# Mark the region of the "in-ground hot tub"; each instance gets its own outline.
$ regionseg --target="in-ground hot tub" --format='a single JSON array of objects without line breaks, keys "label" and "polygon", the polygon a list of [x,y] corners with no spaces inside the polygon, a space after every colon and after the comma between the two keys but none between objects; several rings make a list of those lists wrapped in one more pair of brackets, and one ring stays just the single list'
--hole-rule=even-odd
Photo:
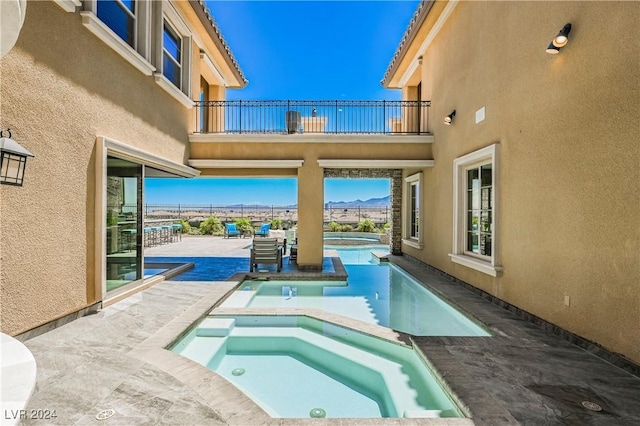
[{"label": "in-ground hot tub", "polygon": [[317,417],[351,418],[412,417],[463,417],[462,413],[418,354],[410,347],[305,316],[249,316],[240,315],[232,317],[208,316],[172,347],[172,351],[193,360],[223,376],[253,400],[272,417],[302,418]]}]

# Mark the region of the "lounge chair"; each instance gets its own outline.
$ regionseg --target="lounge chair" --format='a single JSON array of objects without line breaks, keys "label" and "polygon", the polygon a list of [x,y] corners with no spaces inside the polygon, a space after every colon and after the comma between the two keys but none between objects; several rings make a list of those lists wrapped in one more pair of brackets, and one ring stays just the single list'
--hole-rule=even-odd
[{"label": "lounge chair", "polygon": [[238,237],[242,234],[241,233],[237,228],[235,223],[226,223],[225,226],[225,232],[224,237],[227,238],[234,237]]},{"label": "lounge chair", "polygon": [[268,223],[264,224],[262,224],[260,229],[256,231],[255,231],[254,235],[257,236],[263,237],[265,238],[269,236],[269,232],[271,227],[272,226]]},{"label": "lounge chair", "polygon": [[277,272],[281,272],[282,266],[282,261],[283,253],[277,239],[273,238],[262,238],[258,239],[254,239],[250,257],[250,272],[252,272],[256,269],[258,264],[277,264]]}]

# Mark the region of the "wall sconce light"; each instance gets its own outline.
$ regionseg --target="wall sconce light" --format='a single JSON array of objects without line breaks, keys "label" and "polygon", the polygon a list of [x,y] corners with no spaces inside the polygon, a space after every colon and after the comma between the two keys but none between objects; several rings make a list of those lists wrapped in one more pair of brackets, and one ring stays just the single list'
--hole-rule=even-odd
[{"label": "wall sconce light", "polygon": [[545,51],[550,54],[555,54],[559,53],[560,49],[565,46],[568,42],[568,35],[571,30],[571,24],[567,22],[564,26],[556,36],[551,42]]},{"label": "wall sconce light", "polygon": [[453,110],[449,115],[445,116],[444,120],[444,124],[447,125],[451,125],[453,121],[456,114],[456,110]]},{"label": "wall sconce light", "polygon": [[[34,157],[34,155],[11,138],[10,128],[5,130],[0,130],[0,183],[3,184],[22,186],[27,157]],[[4,137],[5,132],[8,133],[8,137]]]}]

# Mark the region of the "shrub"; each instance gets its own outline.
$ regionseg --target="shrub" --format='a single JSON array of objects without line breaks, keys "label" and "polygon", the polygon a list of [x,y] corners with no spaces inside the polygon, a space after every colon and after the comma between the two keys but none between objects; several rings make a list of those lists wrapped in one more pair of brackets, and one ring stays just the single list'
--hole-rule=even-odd
[{"label": "shrub", "polygon": [[116,226],[118,223],[118,216],[117,212],[111,210],[107,210],[107,226]]},{"label": "shrub", "polygon": [[222,224],[218,218],[214,216],[211,216],[201,223],[199,229],[201,234],[212,235],[218,235],[222,233],[224,228],[223,224]]},{"label": "shrub", "polygon": [[353,230],[353,226],[349,224],[345,224],[340,227],[339,231],[344,232],[351,232]]},{"label": "shrub", "polygon": [[274,219],[270,221],[271,229],[277,230],[282,229],[282,223],[281,219]]},{"label": "shrub", "polygon": [[375,231],[375,226],[374,222],[368,219],[365,220],[360,222],[357,226],[357,230],[360,232],[370,232],[370,233]]},{"label": "shrub", "polygon": [[246,230],[253,229],[253,227],[249,219],[245,218],[242,218],[235,221],[236,227],[240,230]]},{"label": "shrub", "polygon": [[383,225],[382,230],[385,231],[390,228],[391,228],[391,224],[388,222]]},{"label": "shrub", "polygon": [[188,221],[186,219],[182,219],[181,221],[182,231],[184,234],[188,234],[192,232],[192,228]]},{"label": "shrub", "polygon": [[340,232],[342,227],[337,222],[333,221],[328,224],[328,230],[331,232]]}]

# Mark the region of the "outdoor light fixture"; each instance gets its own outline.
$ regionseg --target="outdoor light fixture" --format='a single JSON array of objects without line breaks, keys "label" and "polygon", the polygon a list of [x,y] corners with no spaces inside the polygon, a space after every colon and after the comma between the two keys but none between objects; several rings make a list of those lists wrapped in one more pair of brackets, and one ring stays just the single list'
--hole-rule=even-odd
[{"label": "outdoor light fixture", "polygon": [[560,49],[565,46],[568,42],[568,35],[571,30],[571,24],[567,22],[564,26],[556,36],[551,42],[545,51],[550,54],[555,54],[559,53]]},{"label": "outdoor light fixture", "polygon": [[[3,184],[22,186],[27,157],[33,157],[34,155],[11,138],[10,128],[5,130],[0,130],[0,183]],[[4,137],[5,132],[8,133],[8,137]]]},{"label": "outdoor light fixture", "polygon": [[453,121],[456,114],[456,110],[453,110],[451,113],[444,118],[444,124],[447,125],[451,125]]}]

